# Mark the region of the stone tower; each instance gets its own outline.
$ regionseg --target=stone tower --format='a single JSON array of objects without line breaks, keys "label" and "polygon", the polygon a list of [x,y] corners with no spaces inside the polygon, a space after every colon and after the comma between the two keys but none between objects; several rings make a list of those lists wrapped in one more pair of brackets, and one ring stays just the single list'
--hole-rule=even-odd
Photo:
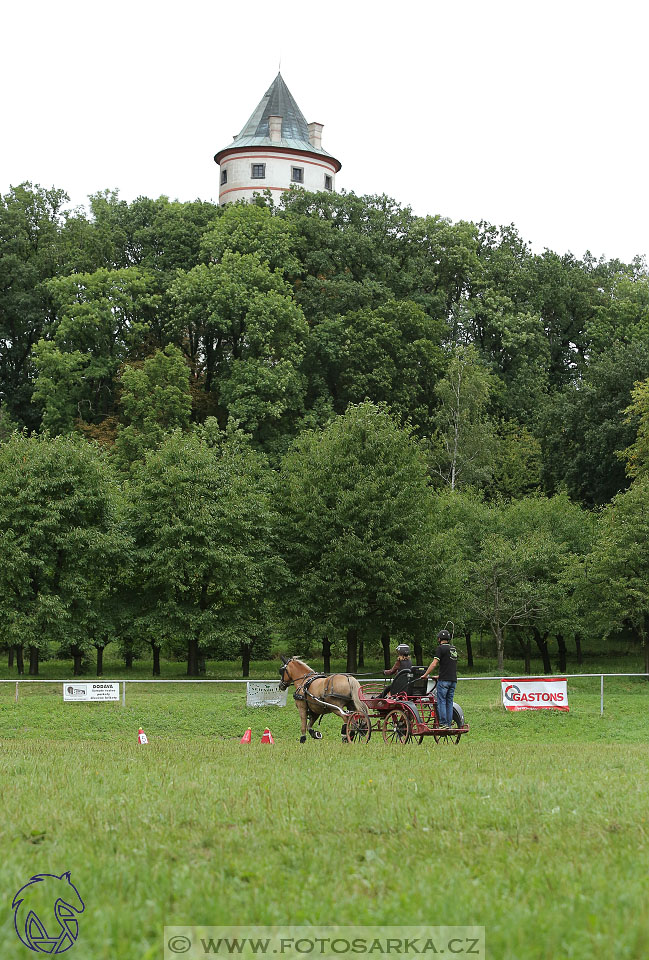
[{"label": "stone tower", "polygon": [[307,123],[279,72],[275,79],[246,124],[230,145],[216,153],[214,160],[220,167],[219,201],[221,205],[243,199],[251,200],[254,194],[270,190],[275,196],[295,185],[310,191],[335,190],[335,174],[341,169],[341,163],[322,148],[321,139],[323,124],[317,122]]}]

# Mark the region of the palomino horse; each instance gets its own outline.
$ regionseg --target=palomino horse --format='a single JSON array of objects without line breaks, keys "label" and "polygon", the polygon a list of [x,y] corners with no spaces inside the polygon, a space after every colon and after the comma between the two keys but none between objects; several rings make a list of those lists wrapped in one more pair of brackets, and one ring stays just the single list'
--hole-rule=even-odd
[{"label": "palomino horse", "polygon": [[313,731],[313,723],[327,713],[335,713],[347,720],[347,715],[343,707],[353,707],[367,716],[369,711],[360,697],[360,685],[357,679],[347,674],[335,674],[328,676],[318,674],[302,661],[294,657],[289,659],[282,656],[283,665],[280,671],[280,690],[285,691],[292,683],[296,686],[294,696],[301,720],[301,733],[300,742],[305,743],[307,731],[314,739],[321,739],[320,731]]}]

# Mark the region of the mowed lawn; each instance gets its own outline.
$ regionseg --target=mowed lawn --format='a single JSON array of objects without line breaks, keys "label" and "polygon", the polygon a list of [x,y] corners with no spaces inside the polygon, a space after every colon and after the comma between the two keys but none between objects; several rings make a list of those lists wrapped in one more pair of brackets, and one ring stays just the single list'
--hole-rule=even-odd
[{"label": "mowed lawn", "polygon": [[[323,720],[323,741],[298,744],[298,717],[290,698],[287,708],[247,709],[244,686],[128,686],[127,705],[63,703],[60,682],[25,688],[16,705],[13,685],[0,685],[1,888],[0,957],[21,959],[32,955],[15,937],[11,904],[15,892],[34,874],[70,871],[86,904],[78,942],[67,955],[85,960],[162,958],[164,924],[477,924],[486,927],[487,956],[496,960],[639,958],[649,955],[648,877],[649,685],[643,680],[606,680],[605,717],[599,717],[599,680],[586,678],[569,682],[571,713],[506,714],[500,705],[498,683],[460,681],[457,692],[472,731],[459,746],[424,744],[386,747],[376,735],[366,746],[341,745],[339,720]],[[277,739],[272,747],[258,742],[267,723]],[[140,724],[150,737],[148,747],[135,743]],[[237,740],[252,725],[254,742],[246,747]]]}]

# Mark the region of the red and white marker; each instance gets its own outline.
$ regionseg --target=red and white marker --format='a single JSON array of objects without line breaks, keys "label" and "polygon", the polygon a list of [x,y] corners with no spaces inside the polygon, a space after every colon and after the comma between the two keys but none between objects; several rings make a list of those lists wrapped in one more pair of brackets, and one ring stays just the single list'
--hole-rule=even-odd
[{"label": "red and white marker", "polygon": [[144,733],[142,728],[139,728],[138,735],[138,743],[141,744],[148,744],[148,739],[146,734]]},{"label": "red and white marker", "polygon": [[261,743],[274,744],[274,739],[269,729],[270,728],[266,728],[263,734],[261,739]]},{"label": "red and white marker", "polygon": [[248,728],[244,734],[240,741],[240,743],[244,744],[251,743],[251,728]]}]

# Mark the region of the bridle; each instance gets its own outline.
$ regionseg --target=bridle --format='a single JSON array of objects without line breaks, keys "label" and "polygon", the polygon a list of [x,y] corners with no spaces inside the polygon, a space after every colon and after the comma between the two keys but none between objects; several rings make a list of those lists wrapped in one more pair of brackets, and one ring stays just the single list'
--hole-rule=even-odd
[{"label": "bridle", "polygon": [[290,663],[298,658],[296,657],[286,658],[282,655],[283,666],[279,669],[280,679],[279,688],[282,692],[288,689],[288,687],[294,682],[296,686],[296,692],[300,692],[298,690],[297,683],[302,681],[302,685],[305,680],[309,677],[315,675],[315,671],[311,670],[302,677],[296,679],[289,676],[287,669]]}]

